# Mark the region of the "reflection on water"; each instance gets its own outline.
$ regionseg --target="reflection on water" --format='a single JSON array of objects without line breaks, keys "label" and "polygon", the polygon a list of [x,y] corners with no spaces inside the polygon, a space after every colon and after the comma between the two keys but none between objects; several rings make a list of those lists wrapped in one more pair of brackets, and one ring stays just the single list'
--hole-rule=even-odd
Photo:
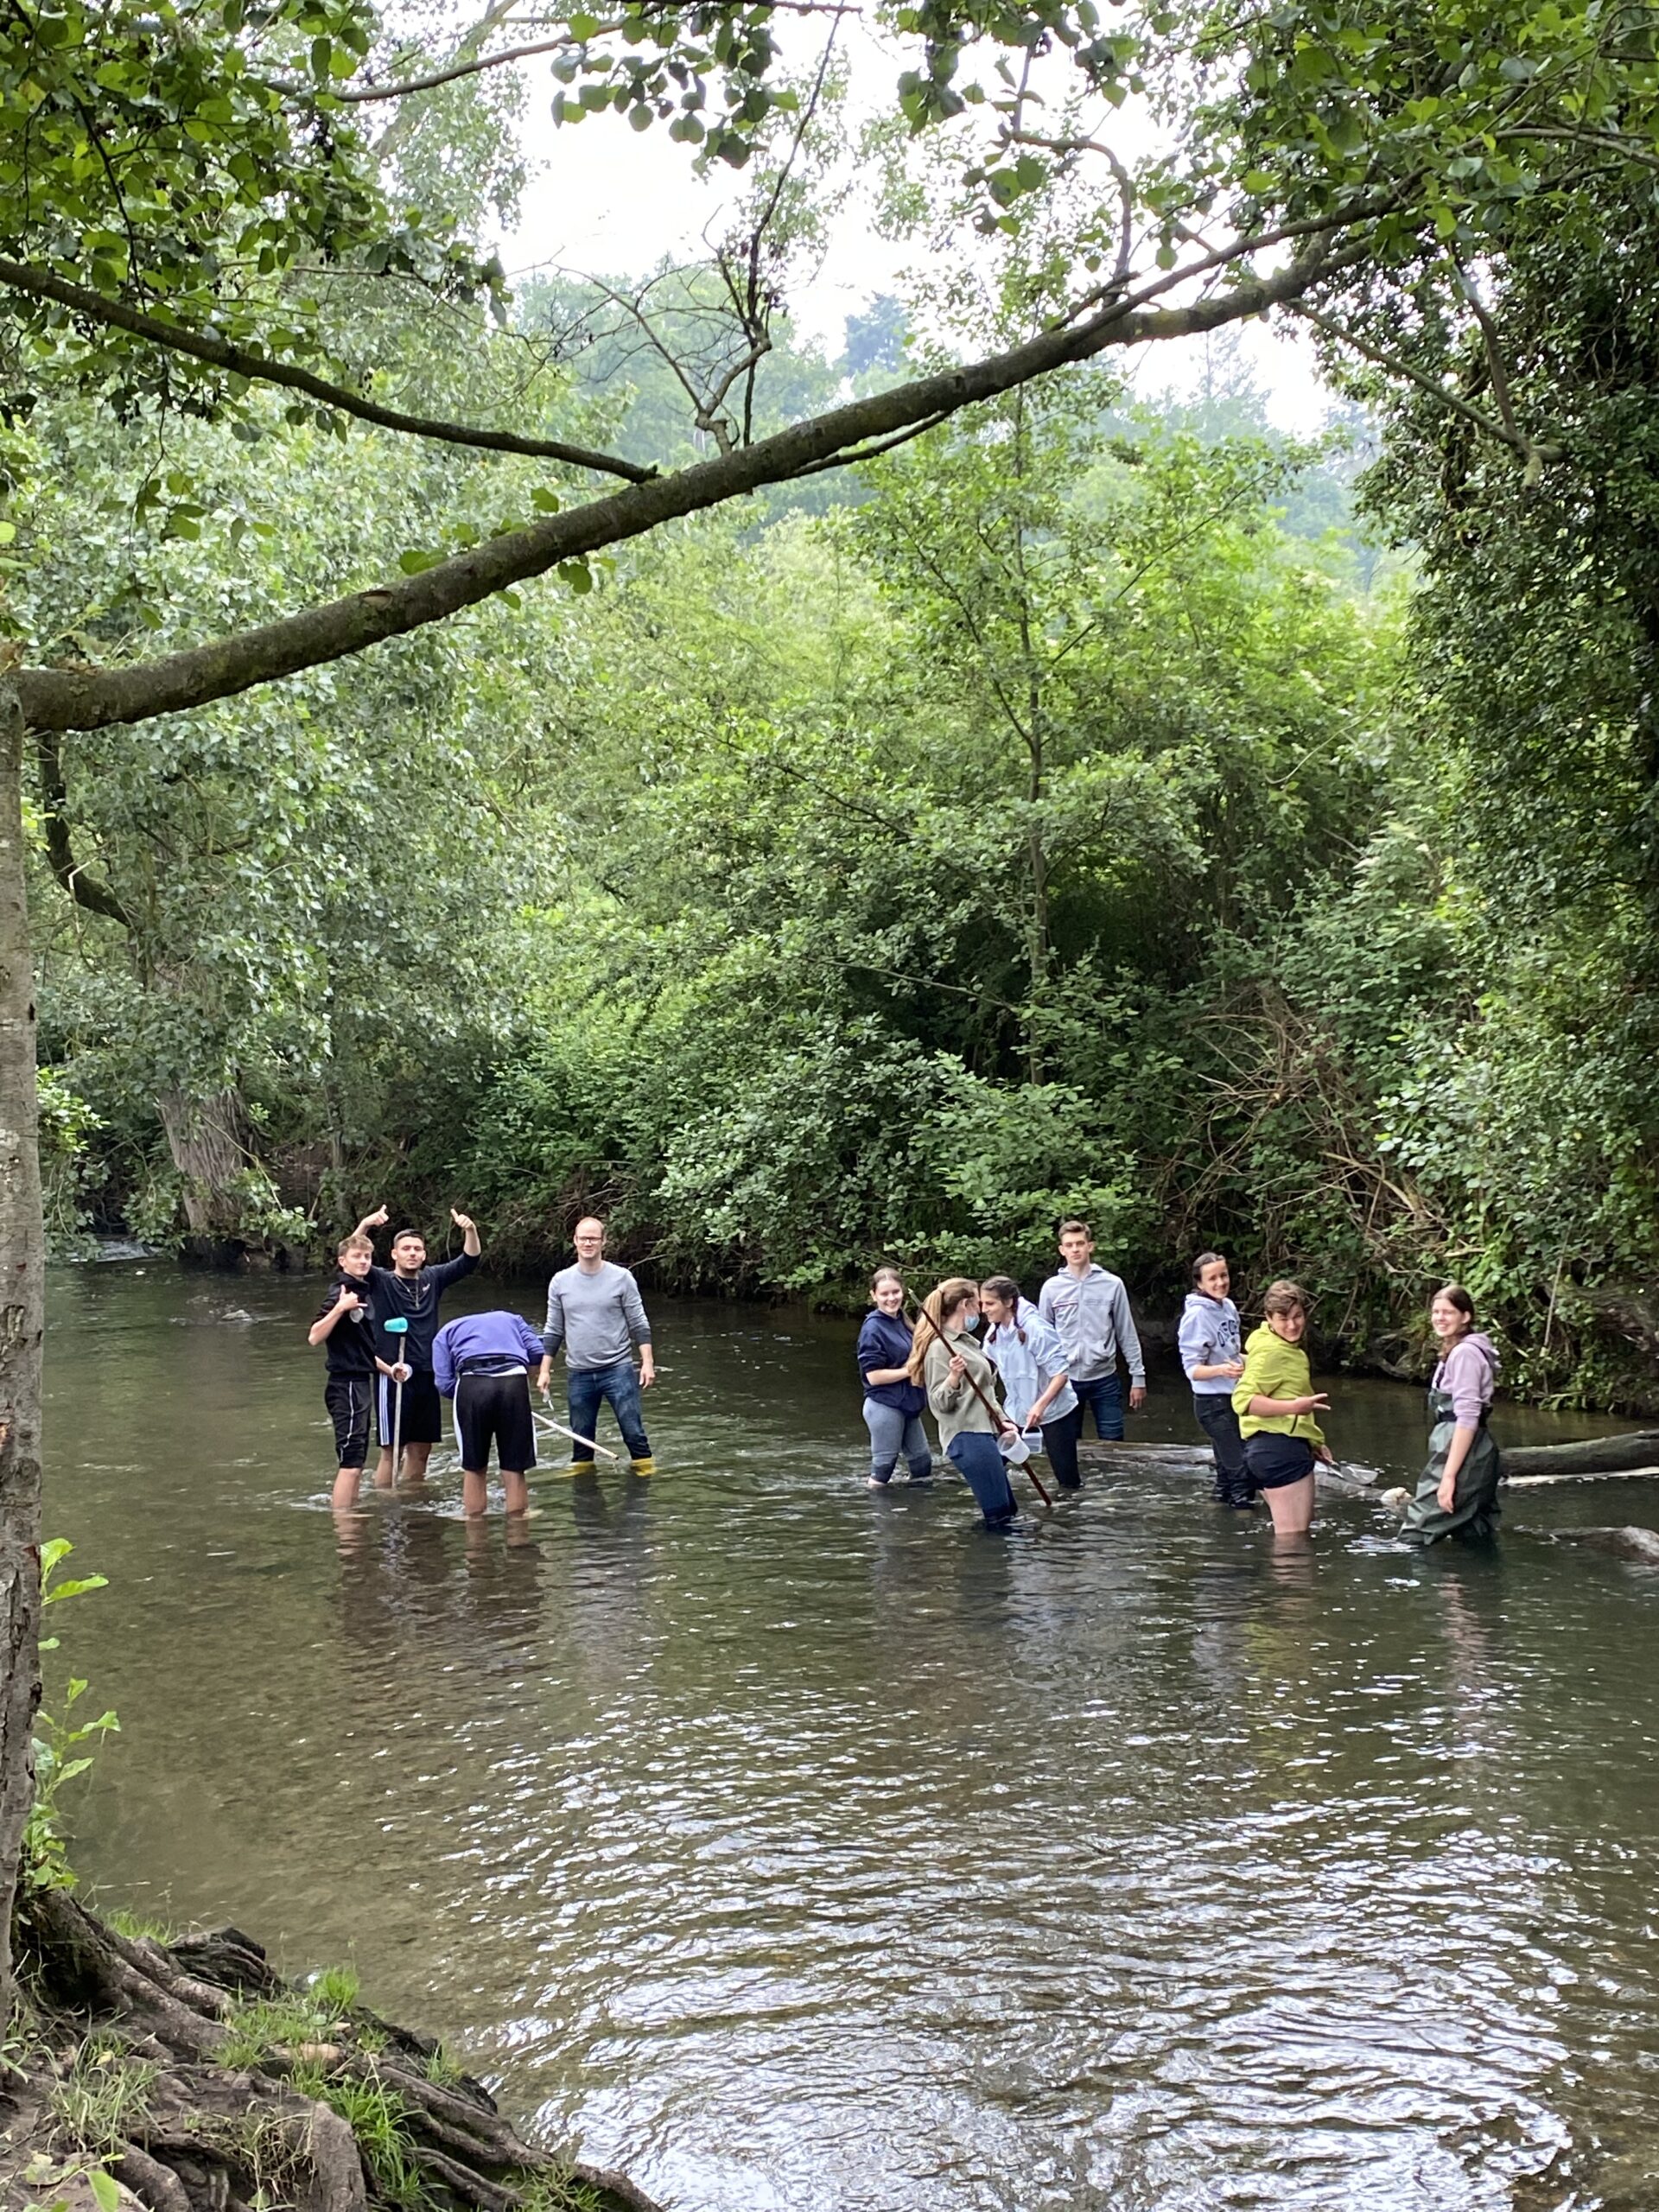
[{"label": "reflection on water", "polygon": [[[1076,1506],[1002,1541],[979,1535],[962,1487],[867,1493],[848,1325],[702,1306],[658,1313],[663,1382],[648,1405],[661,1475],[542,1478],[519,1540],[453,1517],[455,1478],[336,1525],[319,1361],[302,1344],[315,1286],[182,1279],[156,1268],[65,1270],[52,1285],[48,1522],[113,1580],[71,1625],[74,1663],[119,1706],[125,1732],[99,1763],[79,1857],[105,1893],[176,1917],[234,1918],[297,1968],[350,1954],[383,2008],[444,2034],[520,2108],[688,2212],[1007,2212],[1357,2207],[1366,2212],[1573,2212],[1652,2206],[1658,2154],[1653,1572],[1540,1539],[1551,1520],[1659,1519],[1647,1484],[1517,1499],[1497,1548],[1408,1554],[1365,1503],[1332,1503],[1309,1548],[1275,1550],[1258,1517],[1218,1515],[1178,1475],[1096,1479]],[[1422,1431],[1412,1394],[1337,1379],[1332,1433],[1340,1452],[1393,1471],[1414,1465]],[[1187,1436],[1185,1397],[1165,1380],[1144,1433]]]}]

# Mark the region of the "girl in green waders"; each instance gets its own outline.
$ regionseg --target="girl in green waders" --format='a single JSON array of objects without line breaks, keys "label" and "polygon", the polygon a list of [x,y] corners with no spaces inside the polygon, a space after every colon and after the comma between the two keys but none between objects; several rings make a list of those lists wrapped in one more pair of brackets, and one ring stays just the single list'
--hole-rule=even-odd
[{"label": "girl in green waders", "polygon": [[1431,1327],[1440,1345],[1440,1357],[1428,1390],[1428,1409],[1432,1427],[1429,1458],[1415,1493],[1405,1508],[1402,1533],[1408,1541],[1425,1546],[1452,1534],[1491,1535],[1498,1515],[1497,1492],[1501,1471],[1500,1456],[1487,1425],[1500,1363],[1489,1337],[1476,1329],[1474,1303],[1464,1287],[1450,1282],[1435,1293],[1430,1313]]}]

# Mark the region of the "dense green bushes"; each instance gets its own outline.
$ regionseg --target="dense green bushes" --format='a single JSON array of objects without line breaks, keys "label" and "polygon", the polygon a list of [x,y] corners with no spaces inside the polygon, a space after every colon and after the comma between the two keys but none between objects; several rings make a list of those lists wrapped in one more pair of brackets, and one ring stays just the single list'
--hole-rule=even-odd
[{"label": "dense green bushes", "polygon": [[[1111,387],[1085,373],[994,408],[867,474],[827,513],[721,517],[658,535],[585,599],[541,593],[438,639],[386,649],[348,686],[323,678],[196,718],[165,778],[137,766],[113,781],[90,744],[65,764],[79,851],[124,903],[124,925],[56,907],[42,947],[57,1219],[199,1226],[156,1102],[163,1090],[235,1098],[246,1176],[228,1196],[243,1239],[322,1240],[371,1195],[416,1213],[464,1195],[502,1260],[542,1261],[582,1209],[607,1211],[631,1252],[679,1286],[851,1298],[871,1261],[1039,1272],[1059,1214],[1080,1210],[1148,1299],[1175,1300],[1194,1248],[1225,1243],[1249,1283],[1293,1269],[1317,1287],[1320,1328],[1352,1354],[1409,1367],[1424,1289],[1448,1271],[1465,1277],[1511,1340],[1512,1371],[1541,1392],[1632,1402],[1646,1392],[1651,1350],[1639,1287],[1656,1263],[1646,894],[1624,727],[1635,699],[1617,610],[1563,607],[1504,631],[1504,666],[1478,665],[1483,599],[1446,565],[1408,584],[1343,528],[1308,538],[1287,523],[1342,496],[1298,489],[1315,460],[1237,433],[1217,441],[1118,412]],[[290,544],[239,560],[241,593],[275,588],[294,553],[348,574],[357,543],[299,471],[280,481]],[[165,622],[199,623],[219,555],[170,566]],[[466,512],[467,471],[423,467],[364,499],[446,501]],[[62,556],[87,600],[99,589],[97,543]],[[1570,734],[1570,763],[1530,729],[1529,713]],[[1576,665],[1569,640],[1595,632],[1600,657]]]}]

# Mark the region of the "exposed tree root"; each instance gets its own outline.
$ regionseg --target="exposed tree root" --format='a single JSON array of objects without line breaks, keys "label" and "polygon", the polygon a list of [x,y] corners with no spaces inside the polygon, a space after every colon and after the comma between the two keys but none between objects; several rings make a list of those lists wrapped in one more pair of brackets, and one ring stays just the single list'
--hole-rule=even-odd
[{"label": "exposed tree root", "polygon": [[445,2061],[437,2045],[359,2006],[350,1991],[284,1984],[254,1940],[231,1928],[164,1942],[118,1933],[59,1890],[31,1894],[20,1906],[16,1952],[31,2010],[27,2060],[0,2076],[0,2203],[33,2206],[60,2196],[79,2206],[93,2171],[107,2175],[137,2212],[252,2212],[256,2206],[307,2212],[658,2212],[626,2177],[557,2158],[523,2139],[482,2085]]}]

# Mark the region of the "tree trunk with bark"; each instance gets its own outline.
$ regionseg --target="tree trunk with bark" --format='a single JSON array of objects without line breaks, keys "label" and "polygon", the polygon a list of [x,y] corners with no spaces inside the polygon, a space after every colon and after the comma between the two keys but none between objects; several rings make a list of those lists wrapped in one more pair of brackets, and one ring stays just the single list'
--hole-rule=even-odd
[{"label": "tree trunk with bark", "polygon": [[40,1402],[43,1283],[43,1233],[36,1135],[35,1020],[28,923],[21,783],[25,720],[10,677],[0,671],[0,2023],[10,2015],[13,1991],[10,1926],[23,1835],[34,1795],[33,1726],[40,1696],[39,1660],[41,1462]]},{"label": "tree trunk with bark", "polygon": [[162,1092],[157,1102],[172,1160],[181,1179],[181,1195],[188,1228],[187,1251],[193,1257],[221,1262],[239,1253],[245,1241],[246,1172],[250,1165],[245,1109],[238,1090],[226,1086],[206,1099],[191,1098],[178,1091]]}]

